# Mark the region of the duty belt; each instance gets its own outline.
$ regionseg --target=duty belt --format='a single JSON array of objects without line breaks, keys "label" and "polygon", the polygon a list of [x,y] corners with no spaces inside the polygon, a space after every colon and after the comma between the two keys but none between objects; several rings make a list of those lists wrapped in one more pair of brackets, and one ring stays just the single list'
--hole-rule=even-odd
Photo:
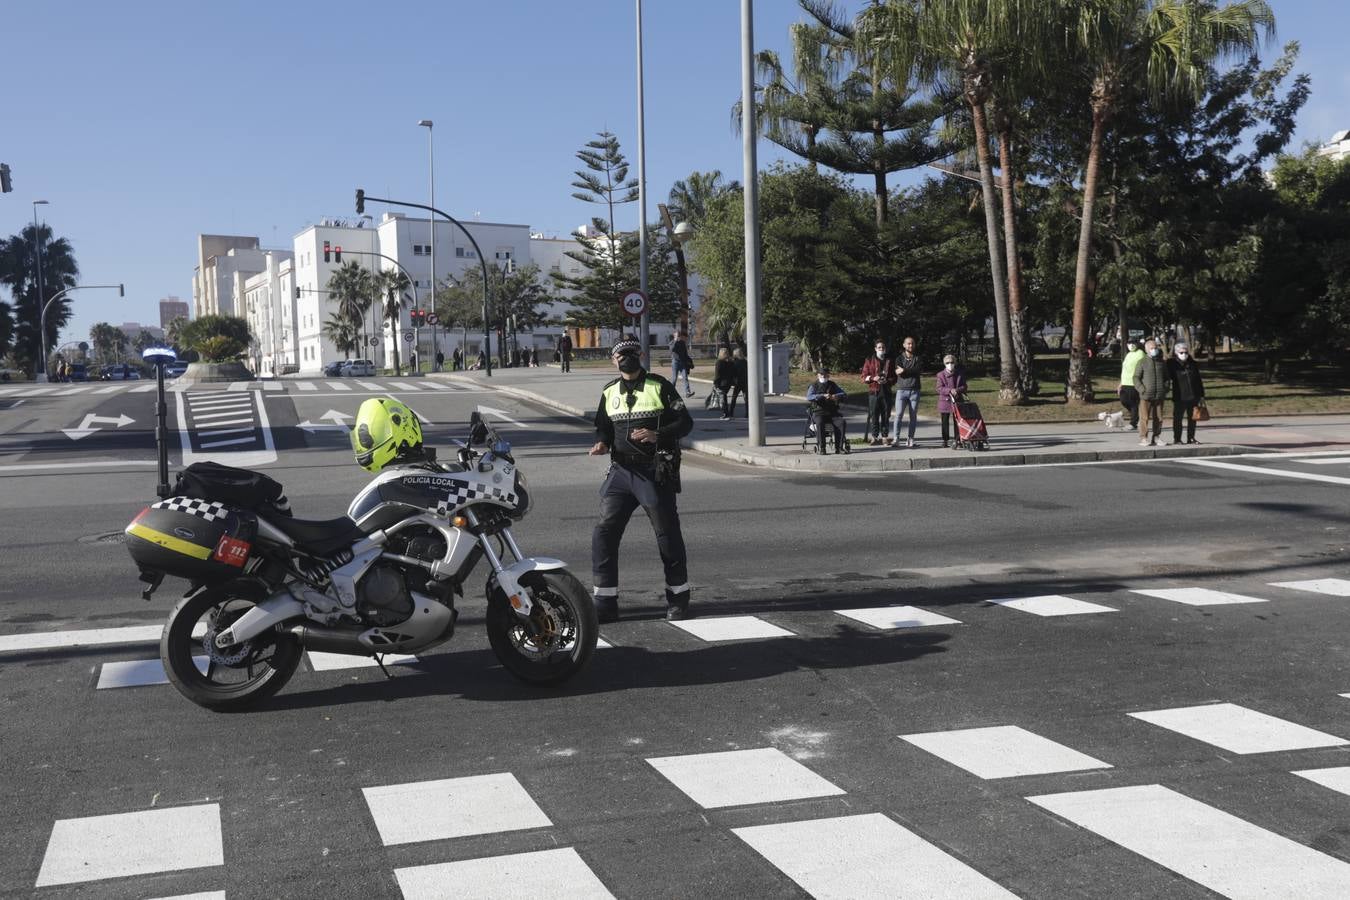
[{"label": "duty belt", "polygon": [[618,452],[611,452],[611,460],[616,463],[623,465],[633,465],[654,466],[656,459],[654,454],[650,455],[634,453]]}]

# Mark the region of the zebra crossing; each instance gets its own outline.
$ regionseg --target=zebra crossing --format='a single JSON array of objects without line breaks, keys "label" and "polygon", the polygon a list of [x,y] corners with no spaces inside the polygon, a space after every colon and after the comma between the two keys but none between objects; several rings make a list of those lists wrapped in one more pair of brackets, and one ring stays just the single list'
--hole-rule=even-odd
[{"label": "zebra crossing", "polygon": [[[277,380],[238,382],[218,385],[166,382],[166,392],[240,393],[247,392],[298,394],[351,393],[354,386],[361,391],[379,393],[474,393],[472,386],[432,378],[414,380],[394,379],[340,381],[336,380]],[[52,398],[82,395],[105,397],[109,395],[153,392],[158,388],[153,380],[105,384],[98,382],[72,385],[27,383],[0,387],[0,398]]]},{"label": "zebra crossing", "polygon": [[[730,833],[746,847],[739,866],[767,866],[810,896],[820,898],[1010,898],[1055,895],[1002,885],[998,853],[958,852],[913,826],[903,799],[869,811],[867,776],[849,776],[853,791],[837,785],[838,763],[830,777],[773,745],[739,749],[628,758],[614,778],[634,797],[657,798],[665,808],[697,811],[710,831]],[[1285,897],[1309,900],[1350,897],[1350,863],[1223,807],[1188,795],[1180,786],[1159,782],[1036,792],[1046,776],[1113,769],[1111,765],[1016,724],[894,736],[890,742],[865,749],[869,757],[886,759],[900,781],[925,777],[904,746],[980,781],[1041,778],[1011,792],[1025,815],[1043,815],[1061,826],[1050,833],[1065,842],[1084,833],[1127,851],[1136,865],[1162,868],[1228,898]],[[625,814],[607,824],[613,835],[597,834],[593,821],[571,829],[588,811],[541,803],[535,793],[566,771],[496,770],[464,774],[448,762],[444,778],[351,785],[346,791],[363,802],[363,818],[345,823],[372,849],[425,845],[433,855],[456,856],[456,844],[484,836],[521,832],[550,849],[494,854],[395,867],[387,875],[406,899],[519,897],[522,882],[547,872],[548,896],[611,898],[624,895],[613,886],[619,865],[610,849],[637,824]],[[203,888],[229,884],[230,864],[248,866],[249,859],[228,860],[224,851],[235,804],[246,805],[251,798],[226,796],[210,802],[53,821],[32,887],[89,884],[188,870],[202,870]],[[1226,703],[1130,715],[1141,723],[1171,731],[1184,724],[1189,735],[1218,749],[1261,754],[1346,744],[1345,740],[1241,706]],[[1292,791],[1303,781],[1340,796],[1350,795],[1350,766],[1286,769],[1282,785]],[[716,887],[704,881],[662,884],[661,896],[687,896]],[[804,801],[825,799],[863,811],[826,816]],[[1105,880],[1087,895],[1114,896],[1110,880]],[[745,825],[743,811],[757,811],[758,824]],[[1040,875],[1053,884],[1053,867]],[[220,889],[199,896],[225,897]]]}]

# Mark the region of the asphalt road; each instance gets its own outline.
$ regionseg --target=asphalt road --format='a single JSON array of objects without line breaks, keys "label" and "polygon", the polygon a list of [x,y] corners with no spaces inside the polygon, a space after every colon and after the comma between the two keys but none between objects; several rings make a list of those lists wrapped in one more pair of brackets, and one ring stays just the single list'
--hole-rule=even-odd
[{"label": "asphalt road", "polygon": [[[602,629],[608,643],[584,674],[556,691],[523,687],[496,665],[481,629],[482,600],[470,598],[453,642],[386,679],[373,667],[301,672],[275,700],[254,713],[226,716],[199,710],[166,685],[98,689],[124,662],[154,658],[152,643],[0,651],[0,836],[0,896],[144,898],[221,891],[229,897],[605,896],[628,897],[980,896],[1065,897],[1350,896],[1350,823],[1345,772],[1350,725],[1347,598],[1273,584],[1346,578],[1346,508],[1350,461],[1323,457],[1241,459],[1238,468],[1171,462],[790,478],[687,457],[681,501],[699,626],[760,629],[774,635],[710,642],[660,620],[661,573],[650,528],[637,516],[624,544],[622,622]],[[175,597],[168,584],[147,604],[117,534],[154,493],[148,392],[0,394],[0,639],[159,624]],[[186,393],[174,464],[190,454],[276,454],[260,466],[284,483],[298,516],[338,516],[368,476],[352,463],[342,422],[371,391],[287,382],[272,391]],[[591,436],[574,421],[492,394],[369,381],[412,402],[434,443],[448,445],[476,406],[493,408],[531,479],[536,506],[517,532],[527,552],[567,559],[584,582],[603,463],[584,456]],[[518,893],[492,894],[505,877]],[[62,429],[99,430],[72,440]]]}]

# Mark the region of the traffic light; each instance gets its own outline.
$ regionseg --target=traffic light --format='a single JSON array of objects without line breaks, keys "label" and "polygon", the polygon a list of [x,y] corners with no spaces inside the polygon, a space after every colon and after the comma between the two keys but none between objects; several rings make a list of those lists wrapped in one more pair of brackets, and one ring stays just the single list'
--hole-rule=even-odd
[{"label": "traffic light", "polygon": [[325,263],[331,262],[331,249],[330,242],[324,240],[323,245],[323,259]]},{"label": "traffic light", "polygon": [[334,260],[337,264],[341,264],[342,260],[341,259],[342,249],[340,245],[333,248]]},{"label": "traffic light", "polygon": [[0,193],[7,193],[12,192],[11,170],[8,164],[0,163]]},{"label": "traffic light", "polygon": [[356,189],[356,212],[359,214],[363,214],[365,209],[365,193],[363,189]]},{"label": "traffic light", "polygon": [[419,327],[425,323],[425,311],[419,308],[410,309],[410,320],[412,325]]}]

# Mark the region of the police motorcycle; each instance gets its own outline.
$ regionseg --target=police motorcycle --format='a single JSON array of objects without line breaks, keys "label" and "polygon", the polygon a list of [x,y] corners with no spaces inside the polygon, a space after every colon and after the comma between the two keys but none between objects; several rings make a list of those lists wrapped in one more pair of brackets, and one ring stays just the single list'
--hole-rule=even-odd
[{"label": "police motorcycle", "polygon": [[530,508],[529,483],[512,456],[510,444],[474,412],[468,441],[457,442],[456,462],[441,463],[424,443],[416,415],[393,398],[370,398],[362,404],[350,437],[358,463],[377,476],[354,498],[345,516],[320,522],[293,518],[279,483],[260,473],[207,463],[189,465],[168,490],[166,453],[161,439],[159,501],[142,510],[126,528],[126,544],[148,587],[142,594],[147,600],[167,574],[190,581],[190,588],[169,614],[160,642],[160,655],[170,682],[191,701],[212,710],[243,709],[277,693],[294,674],[304,649],[374,658],[383,670],[383,655],[420,653],[450,640],[470,577],[481,561],[488,561],[485,622],[492,650],[509,673],[530,684],[558,684],[585,668],[596,646],[599,625],[591,596],[560,560],[525,556],[510,529]]}]

